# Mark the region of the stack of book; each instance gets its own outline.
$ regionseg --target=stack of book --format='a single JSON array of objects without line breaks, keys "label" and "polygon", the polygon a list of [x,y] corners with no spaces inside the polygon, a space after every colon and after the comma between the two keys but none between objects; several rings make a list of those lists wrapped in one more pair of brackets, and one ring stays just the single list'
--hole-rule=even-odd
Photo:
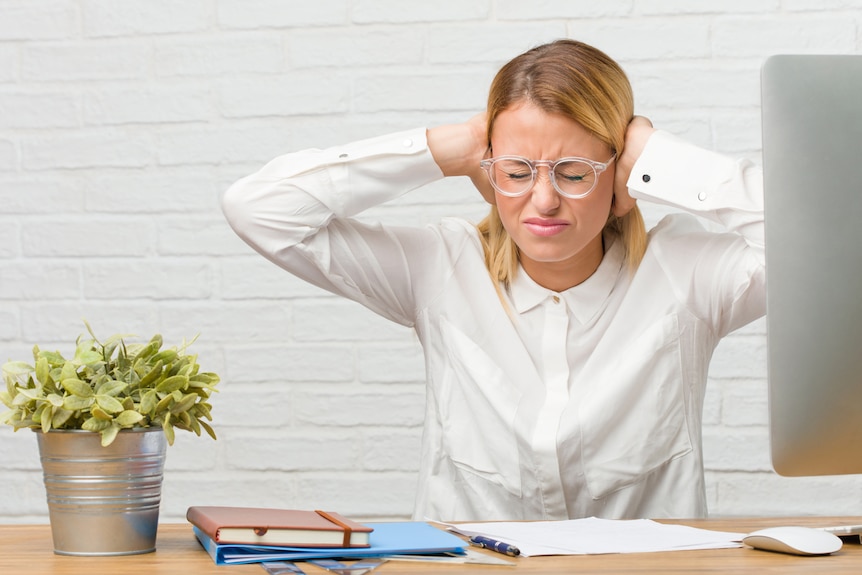
[{"label": "stack of book", "polygon": [[321,511],[211,506],[193,506],[188,509],[187,518],[192,525],[196,537],[217,565],[282,561],[305,561],[330,558],[384,557],[397,555],[464,554],[468,544],[458,537],[424,522],[398,522],[358,523],[335,513]]}]

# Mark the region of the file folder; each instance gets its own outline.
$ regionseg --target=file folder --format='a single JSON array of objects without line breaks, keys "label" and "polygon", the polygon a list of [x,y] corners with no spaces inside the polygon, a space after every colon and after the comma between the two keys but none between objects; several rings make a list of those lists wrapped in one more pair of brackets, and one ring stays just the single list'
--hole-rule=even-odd
[{"label": "file folder", "polygon": [[459,537],[424,522],[382,522],[384,523],[365,523],[374,529],[370,536],[370,546],[362,548],[349,547],[345,548],[312,548],[232,544],[218,544],[196,527],[192,527],[198,540],[217,565],[252,563],[270,561],[300,561],[329,558],[349,558],[378,557],[390,555],[439,554],[449,553],[464,554],[469,544]]}]

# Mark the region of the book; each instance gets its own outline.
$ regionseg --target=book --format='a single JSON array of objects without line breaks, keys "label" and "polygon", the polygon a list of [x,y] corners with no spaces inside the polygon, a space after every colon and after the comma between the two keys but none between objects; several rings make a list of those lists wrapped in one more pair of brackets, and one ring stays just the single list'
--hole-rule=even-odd
[{"label": "book", "polygon": [[321,511],[265,508],[214,506],[191,506],[187,511],[187,520],[217,543],[253,544],[260,545],[304,547],[368,547],[371,528],[346,518],[337,513]]},{"label": "book", "polygon": [[425,522],[385,522],[366,524],[374,530],[369,535],[370,543],[369,547],[319,548],[217,543],[197,527],[193,527],[194,533],[200,543],[217,565],[254,563],[276,561],[302,561],[331,558],[356,558],[398,555],[465,554],[469,544],[459,537]]}]

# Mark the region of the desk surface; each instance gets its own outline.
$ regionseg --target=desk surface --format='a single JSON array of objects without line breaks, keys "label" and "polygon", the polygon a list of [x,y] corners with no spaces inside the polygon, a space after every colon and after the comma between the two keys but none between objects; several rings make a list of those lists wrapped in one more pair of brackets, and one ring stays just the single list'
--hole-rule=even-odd
[{"label": "desk surface", "polygon": [[[444,565],[391,561],[374,570],[373,574],[438,573],[451,574],[488,572],[544,574],[565,573],[695,573],[782,573],[841,574],[862,572],[862,544],[845,543],[843,549],[834,555],[817,557],[801,557],[761,551],[745,548],[608,555],[513,558],[517,567]],[[189,524],[164,524],[159,527],[156,553],[116,557],[75,557],[54,555],[49,525],[0,525],[0,573],[7,575],[43,574],[58,575],[114,575],[120,573],[203,575],[207,574],[236,575],[265,573],[259,565],[216,566],[194,537]],[[841,525],[862,523],[862,517],[816,518],[803,518],[666,521],[710,529],[738,532],[747,532],[774,525]],[[308,575],[328,573],[322,569],[303,563],[303,568]]]}]

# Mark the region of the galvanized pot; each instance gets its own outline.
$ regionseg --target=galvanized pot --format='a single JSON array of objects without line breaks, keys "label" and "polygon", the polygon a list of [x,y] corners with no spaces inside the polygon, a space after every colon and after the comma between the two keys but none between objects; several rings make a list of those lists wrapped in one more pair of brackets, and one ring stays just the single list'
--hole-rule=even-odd
[{"label": "galvanized pot", "polygon": [[157,531],[163,469],[166,452],[166,440],[161,428],[122,430],[110,446],[102,447],[98,433],[81,430],[52,430],[46,434],[36,429],[44,477],[55,554],[92,556],[140,554],[154,551]]}]

